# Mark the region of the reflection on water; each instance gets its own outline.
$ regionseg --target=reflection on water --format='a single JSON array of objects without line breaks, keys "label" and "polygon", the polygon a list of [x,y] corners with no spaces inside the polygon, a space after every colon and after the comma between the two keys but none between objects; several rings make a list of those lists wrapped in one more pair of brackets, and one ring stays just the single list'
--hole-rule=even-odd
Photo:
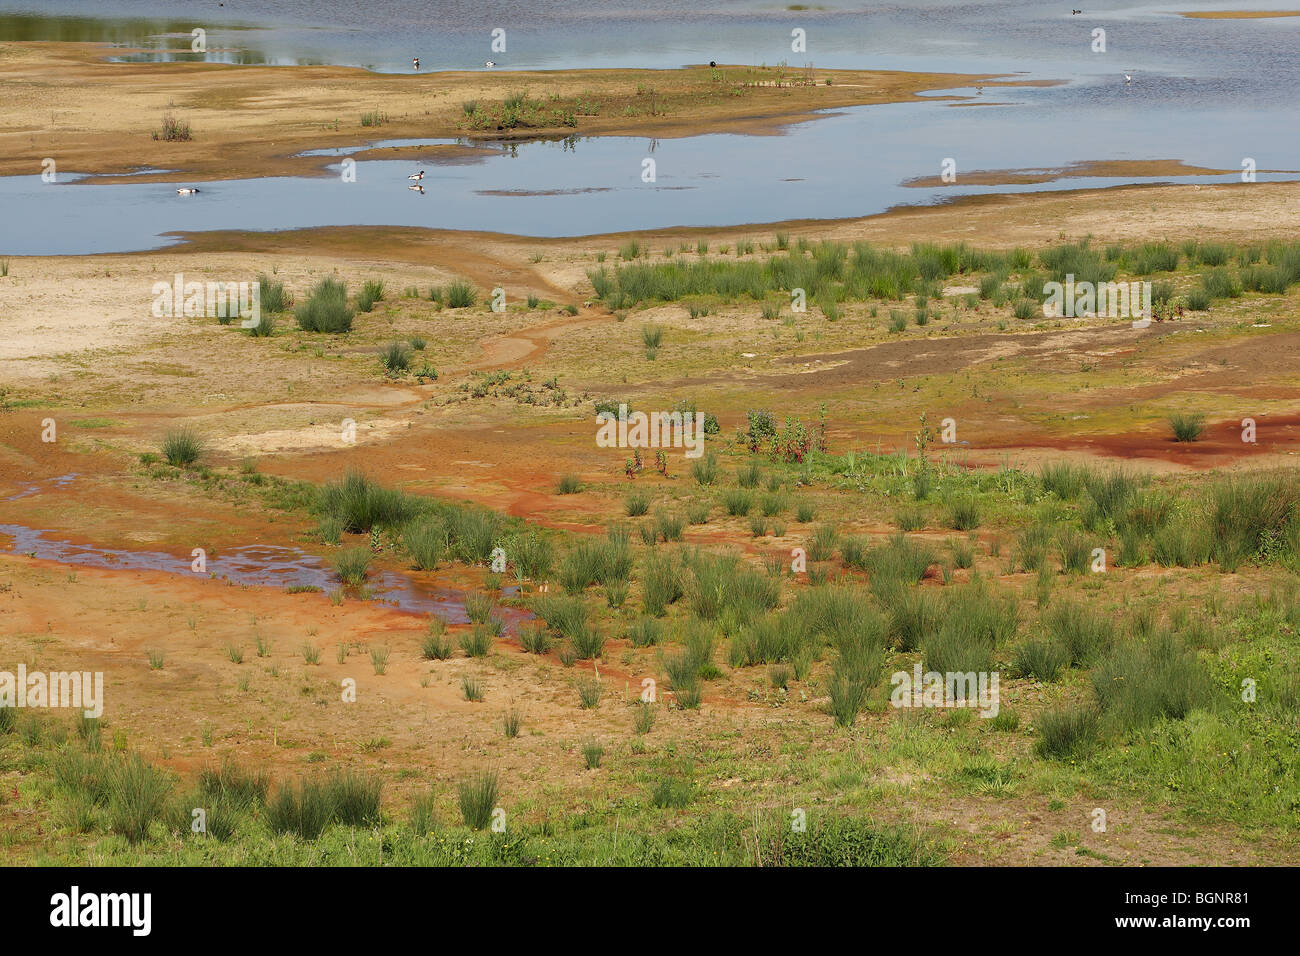
[{"label": "reflection on water", "polygon": [[[344,182],[335,163],[327,176],[203,183],[200,195],[180,198],[174,181],[107,185],[61,173],[58,184],[43,184],[38,176],[0,178],[0,202],[24,228],[0,233],[0,254],[78,254],[158,248],[178,239],[168,233],[219,230],[273,230],[343,225],[420,227],[543,236],[569,236],[676,227],[758,224],[793,219],[834,219],[876,214],[895,206],[939,202],[967,195],[1103,187],[1174,178],[1067,178],[1043,184],[977,185],[963,183],[962,175],[980,170],[1063,168],[1078,160],[1181,160],[1191,166],[1238,171],[1218,176],[1178,177],[1178,182],[1239,182],[1241,155],[1253,156],[1261,169],[1295,169],[1300,150],[1300,123],[1261,124],[1255,114],[1172,106],[1142,117],[1138,131],[1131,114],[1144,92],[1106,81],[1076,84],[1065,98],[1043,89],[1000,90],[999,103],[960,106],[923,102],[852,108],[796,125],[779,137],[714,134],[666,140],[608,137],[450,149],[443,163],[437,149],[456,146],[452,141],[430,141],[409,160],[359,159],[354,182]],[[903,184],[921,177],[937,177],[945,158],[956,158],[957,184],[915,188]],[[656,181],[646,184],[641,177],[645,158],[656,160]],[[407,176],[424,168],[423,193],[408,189]],[[1293,177],[1261,172],[1259,182]],[[1187,81],[1172,79],[1150,83],[1177,87]]]},{"label": "reflection on water", "polygon": [[[0,13],[0,39],[10,41],[103,42],[126,46],[189,48],[192,31],[197,24],[192,20],[135,18],[111,18],[72,16],[52,16]],[[225,30],[253,29],[253,27],[227,24]]]},{"label": "reflection on water", "polygon": [[[408,226],[561,236],[681,226],[727,226],[802,218],[845,218],[983,193],[1113,186],[1151,180],[1084,178],[1047,183],[981,187],[961,182],[964,171],[1066,167],[1088,161],[1173,160],[1213,169],[1240,170],[1248,157],[1261,169],[1296,169],[1300,149],[1299,17],[1264,20],[1195,20],[1127,3],[1077,16],[1040,0],[905,0],[866,10],[855,0],[825,0],[807,11],[759,0],[700,5],[696,0],[604,0],[597,9],[590,1],[452,0],[242,0],[223,9],[194,3],[190,21],[162,0],[45,0],[36,15],[29,0],[0,0],[0,37],[90,39],[142,46],[148,58],[193,58],[242,63],[330,63],[409,72],[411,55],[420,55],[426,70],[481,68],[489,57],[505,68],[666,67],[708,61],[975,72],[1008,72],[1066,81],[1051,88],[965,90],[969,104],[957,108],[934,100],[846,110],[773,137],[716,134],[664,141],[619,137],[462,150],[417,162],[434,170],[419,189],[407,189],[408,163],[375,157],[358,160],[358,182],[344,185],[338,176],[204,183],[201,195],[178,201],[175,182],[101,185],[62,174],[58,184],[42,184],[37,176],[0,179],[0,254],[74,254],[158,248],[176,240],[169,233],[220,229],[267,230],[339,225]],[[903,182],[937,175],[949,156],[957,163],[958,183],[944,188],[908,189]],[[186,53],[194,26],[208,30],[209,53]],[[507,23],[507,51],[491,50],[490,30]],[[641,182],[642,161],[652,156],[658,165],[655,183]],[[807,30],[807,53],[789,50],[794,28]],[[1108,52],[1093,53],[1092,30],[1105,28]],[[1214,9],[1222,0],[1187,0],[1179,9]],[[1270,0],[1269,8],[1296,8],[1298,0]],[[1232,182],[1227,175],[1180,181]]]},{"label": "reflection on water", "polygon": [[[338,579],[322,560],[290,546],[250,545],[207,556],[205,574],[233,585],[282,588],[293,587],[315,587],[325,591],[338,587]],[[104,569],[154,571],[200,578],[191,568],[191,556],[179,557],[168,553],[92,547],[55,539],[47,532],[14,524],[0,524],[0,539],[9,538],[8,552],[66,564]],[[372,575],[368,583],[375,600],[409,613],[438,615],[451,624],[468,624],[463,592],[438,587],[407,574],[385,571]],[[494,611],[505,621],[507,634],[515,631],[519,622],[532,619],[531,612],[502,606]],[[514,587],[504,589],[507,596],[518,592]]]},{"label": "reflection on water", "polygon": [[[249,43],[244,33],[258,29],[252,25],[229,23],[207,33],[205,53],[197,53],[192,50],[193,30],[201,24],[193,20],[130,17],[108,18],[73,16],[44,16],[24,14],[0,14],[0,41],[93,42],[138,49],[109,58],[121,62],[214,62],[241,65],[273,65],[278,62],[275,57]],[[311,62],[294,58],[295,63]]]}]

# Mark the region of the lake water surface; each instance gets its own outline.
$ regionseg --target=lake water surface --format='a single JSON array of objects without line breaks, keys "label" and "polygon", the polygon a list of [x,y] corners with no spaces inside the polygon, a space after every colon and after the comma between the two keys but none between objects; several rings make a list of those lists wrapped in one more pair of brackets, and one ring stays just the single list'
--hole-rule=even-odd
[{"label": "lake water surface", "polygon": [[[1172,9],[1223,8],[1229,4],[1187,2],[1168,7],[1116,4],[1071,17],[1069,4],[982,0],[960,4],[911,0],[866,9],[845,0],[829,0],[806,12],[754,0],[696,4],[682,0],[524,3],[507,0],[375,0],[369,3],[245,0],[216,3],[101,0],[0,0],[0,39],[87,39],[145,48],[144,58],[280,64],[326,63],[405,71],[418,53],[425,69],[478,68],[490,57],[506,68],[671,67],[703,60],[958,72],[1012,72],[1064,82],[1055,87],[987,90],[964,106],[942,101],[854,108],[791,126],[780,136],[708,135],[658,141],[635,136],[486,146],[475,160],[426,166],[423,195],[407,189],[408,162],[359,161],[355,184],[333,176],[201,183],[199,196],[177,198],[174,181],[102,185],[65,171],[53,185],[34,175],[0,179],[0,254],[73,254],[157,248],[175,240],[167,232],[219,229],[267,230],[330,225],[397,225],[559,236],[678,226],[718,226],[873,214],[900,204],[929,203],[979,193],[1109,186],[1144,180],[1087,178],[1017,186],[963,186],[960,174],[977,170],[1053,168],[1095,160],[1177,160],[1214,169],[1237,170],[1248,156],[1262,169],[1300,170],[1300,17],[1263,20],[1194,20],[1172,15]],[[958,162],[957,185],[909,189],[905,181],[937,175],[948,156]],[[185,53],[194,26],[208,30],[208,54]],[[807,53],[790,52],[790,30],[807,31]],[[494,53],[489,45],[493,28],[506,30],[506,53]],[[1092,53],[1092,29],[1106,29],[1107,53]],[[657,165],[653,184],[640,178],[646,157]],[[1232,181],[1232,175],[1185,181]],[[1259,181],[1291,176],[1259,173]]]}]

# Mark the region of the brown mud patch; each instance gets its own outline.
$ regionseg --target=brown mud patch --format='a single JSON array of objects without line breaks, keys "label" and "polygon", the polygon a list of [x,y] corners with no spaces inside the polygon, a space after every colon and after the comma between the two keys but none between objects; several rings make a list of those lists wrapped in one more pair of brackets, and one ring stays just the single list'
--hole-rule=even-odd
[{"label": "brown mud patch", "polygon": [[1256,436],[1254,444],[1243,441],[1244,428],[1240,419],[1207,423],[1200,439],[1190,442],[1179,442],[1172,437],[1167,427],[1156,431],[1136,430],[1113,434],[1052,437],[1025,431],[992,441],[978,441],[979,450],[1028,449],[1085,452],[1093,456],[1123,461],[1148,460],[1195,470],[1219,468],[1237,461],[1256,457],[1262,453],[1300,455],[1300,415],[1261,415],[1256,420]]},{"label": "brown mud patch", "polygon": [[[1063,179],[1086,178],[1142,178],[1229,175],[1238,175],[1240,170],[1215,169],[1188,165],[1181,160],[1166,159],[1162,160],[1099,160],[1074,162],[1062,167],[1035,169],[980,170],[959,173],[954,183],[947,183],[939,176],[918,177],[904,181],[901,185],[917,188],[933,188],[948,185],[985,185],[1038,184],[1055,182]],[[1260,170],[1272,173],[1295,173],[1297,170]]]},{"label": "brown mud patch", "polygon": [[1187,18],[1200,19],[1256,19],[1290,17],[1300,16],[1300,11],[1197,11],[1195,12],[1179,12],[1179,16]]},{"label": "brown mud patch", "polygon": [[401,160],[413,163],[423,163],[433,166],[457,166],[481,163],[499,153],[499,149],[486,145],[452,144],[422,144],[418,145],[379,147],[348,152],[347,156],[358,161],[377,160],[386,161]]}]

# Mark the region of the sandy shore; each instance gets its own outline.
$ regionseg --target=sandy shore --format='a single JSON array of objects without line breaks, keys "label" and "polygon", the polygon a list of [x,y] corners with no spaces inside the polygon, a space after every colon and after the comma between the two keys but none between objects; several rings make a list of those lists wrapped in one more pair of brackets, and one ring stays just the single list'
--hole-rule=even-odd
[{"label": "sandy shore", "polygon": [[[445,73],[394,75],[340,67],[258,67],[205,64],[108,63],[103,45],[66,43],[0,43],[0,86],[6,100],[0,133],[0,176],[39,172],[46,156],[69,172],[124,174],[151,168],[180,171],[193,181],[318,173],[331,160],[297,156],[305,150],[356,146],[383,139],[504,138],[608,134],[630,134],[675,137],[717,131],[771,133],[818,110],[911,100],[923,92],[974,85],[1016,85],[1025,81],[981,75],[777,69],[722,65],[666,70],[599,70]],[[153,139],[167,112],[191,126],[191,142],[166,142]],[[507,96],[526,91],[535,108],[515,127],[501,121]],[[362,115],[380,113],[381,124],[362,126]]]},{"label": "sandy shore", "polygon": [[[222,274],[254,274],[272,265],[306,285],[314,276],[348,263],[342,275],[354,284],[367,276],[367,270],[383,270],[391,285],[437,285],[459,276],[487,289],[502,283],[519,294],[533,293],[560,304],[582,305],[590,290],[585,276],[595,250],[614,250],[632,236],[654,249],[705,240],[715,245],[760,235],[774,227],[812,240],[864,241],[903,248],[914,242],[966,242],[985,247],[1031,246],[1089,236],[1097,243],[1184,239],[1246,242],[1293,238],[1300,229],[1300,182],[1212,185],[1160,185],[965,198],[943,205],[901,208],[875,216],[834,221],[803,220],[759,227],[683,228],[553,239],[400,227],[341,227],[261,233],[203,232],[188,235],[186,244],[175,249],[79,257],[10,257],[11,276],[0,280],[0,311],[6,316],[8,335],[0,347],[0,379],[31,384],[83,360],[75,357],[134,347],[157,338],[160,326],[140,323],[155,279],[177,272],[222,270]],[[183,336],[193,323],[177,319],[174,332]],[[99,304],[93,310],[78,307],[89,300]]]},{"label": "sandy shore", "polygon": [[[1207,176],[1236,174],[1241,170],[1209,168],[1189,165],[1180,160],[1127,160],[1083,161],[1052,168],[960,171],[956,181],[963,185],[1000,185],[1049,183],[1072,178],[1118,178],[1131,179],[1157,177]],[[946,184],[940,176],[924,176],[905,181],[903,185],[915,188],[932,188]],[[1269,173],[1290,173],[1294,170],[1258,170]]]},{"label": "sandy shore", "polygon": [[1300,16],[1300,11],[1199,11],[1195,12],[1183,12],[1178,15],[1183,17],[1198,19],[1262,19]]}]

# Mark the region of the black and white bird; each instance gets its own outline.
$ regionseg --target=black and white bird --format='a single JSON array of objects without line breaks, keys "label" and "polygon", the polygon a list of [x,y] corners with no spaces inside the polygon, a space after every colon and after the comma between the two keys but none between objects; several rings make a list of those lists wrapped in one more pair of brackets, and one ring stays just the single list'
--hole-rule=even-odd
[{"label": "black and white bird", "polygon": [[1125,84],[1128,85],[1132,83],[1132,77],[1128,74],[1124,74]]},{"label": "black and white bird", "polygon": [[413,69],[418,72],[420,68],[420,61],[418,56],[413,58]]},{"label": "black and white bird", "polygon": [[1072,9],[1072,15],[1078,15],[1082,13],[1082,11],[1077,9]]},{"label": "black and white bird", "polygon": [[494,61],[489,60],[484,63],[486,68],[492,68],[496,66]]},{"label": "black and white bird", "polygon": [[185,196],[199,193],[201,191],[196,187],[181,187],[176,189],[177,195]]},{"label": "black and white bird", "polygon": [[421,170],[417,174],[413,174],[408,176],[408,180],[414,181],[418,182],[418,181],[422,180],[425,171]]}]

